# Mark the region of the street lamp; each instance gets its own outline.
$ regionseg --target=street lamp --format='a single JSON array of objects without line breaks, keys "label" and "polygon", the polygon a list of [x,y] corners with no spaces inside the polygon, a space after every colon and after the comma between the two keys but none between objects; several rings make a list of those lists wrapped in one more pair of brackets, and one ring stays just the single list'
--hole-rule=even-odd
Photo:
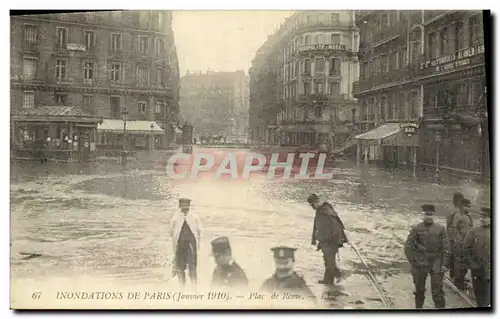
[{"label": "street lamp", "polygon": [[435,173],[435,177],[437,181],[439,178],[439,174],[440,168],[439,170],[440,152],[440,144],[442,140],[440,133],[440,132],[437,131],[435,134],[436,148],[436,156]]},{"label": "street lamp", "polygon": [[154,124],[151,124],[150,127],[150,150],[153,150],[154,149],[154,145],[153,134]]},{"label": "street lamp", "polygon": [[127,142],[126,131],[127,117],[128,113],[127,108],[124,108],[122,112],[123,118],[123,148],[122,159],[122,163],[124,163],[126,159],[126,151],[127,147],[126,144]]}]

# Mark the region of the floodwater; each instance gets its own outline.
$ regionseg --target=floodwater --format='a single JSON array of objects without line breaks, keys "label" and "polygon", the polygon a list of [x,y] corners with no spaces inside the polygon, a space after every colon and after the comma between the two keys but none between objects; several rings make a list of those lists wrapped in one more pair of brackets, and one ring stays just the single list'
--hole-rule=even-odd
[{"label": "floodwater", "polygon": [[[340,160],[332,170],[334,178],[326,180],[300,180],[266,179],[263,174],[255,174],[245,180],[216,179],[210,174],[194,180],[172,180],[158,165],[147,168],[136,166],[123,169],[115,163],[96,163],[83,166],[29,163],[13,164],[11,178],[11,277],[14,297],[21,308],[25,299],[32,303],[31,291],[47,292],[43,305],[55,307],[91,307],[170,308],[174,306],[163,300],[116,304],[111,302],[54,300],[56,291],[110,291],[165,291],[175,286],[170,265],[172,258],[169,224],[179,197],[191,197],[194,212],[200,217],[203,227],[199,261],[199,287],[205,287],[209,284],[214,265],[210,252],[210,242],[215,236],[225,235],[230,237],[234,257],[246,272],[250,282],[250,290],[258,291],[260,284],[273,273],[273,261],[270,248],[276,245],[290,245],[296,247],[296,271],[303,276],[320,300],[322,307],[343,308],[385,308],[379,296],[366,277],[365,267],[350,247],[341,248],[338,261],[345,274],[342,284],[325,299],[325,288],[316,282],[322,278],[324,266],[321,254],[310,244],[314,212],[305,201],[309,194],[315,193],[335,207],[346,226],[349,239],[359,251],[395,308],[413,308],[413,287],[408,265],[404,256],[403,245],[411,225],[420,221],[419,206],[426,203],[436,204],[438,223],[451,211],[452,192],[461,191],[472,200],[475,208],[489,204],[490,188],[467,181],[457,185],[440,185],[418,180],[405,173],[388,172],[377,168],[360,166]],[[446,289],[448,307],[463,307],[467,306],[458,296]],[[433,307],[429,288],[425,307]],[[228,303],[212,303],[212,307],[229,307]],[[259,303],[259,307],[272,307],[269,301]],[[199,303],[191,301],[189,308]]]}]

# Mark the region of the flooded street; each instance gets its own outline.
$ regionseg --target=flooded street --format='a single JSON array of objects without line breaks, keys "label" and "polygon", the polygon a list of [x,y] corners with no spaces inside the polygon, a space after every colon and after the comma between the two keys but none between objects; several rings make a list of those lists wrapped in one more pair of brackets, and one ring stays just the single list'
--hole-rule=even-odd
[{"label": "flooded street", "polygon": [[[177,208],[179,197],[189,197],[203,224],[202,240],[199,255],[199,278],[201,287],[210,282],[214,264],[210,254],[210,241],[217,236],[226,235],[230,237],[234,257],[246,272],[252,288],[256,290],[273,271],[273,261],[270,248],[276,245],[291,245],[297,247],[296,268],[318,296],[322,295],[324,287],[315,283],[323,277],[323,261],[321,253],[310,245],[314,211],[306,202],[307,195],[315,193],[335,207],[346,226],[349,239],[359,250],[396,308],[413,308],[413,287],[403,249],[403,245],[411,225],[420,221],[420,205],[428,203],[436,205],[440,223],[451,210],[451,197],[454,192],[461,191],[473,201],[473,209],[489,203],[490,190],[477,184],[465,182],[460,185],[439,185],[417,180],[405,173],[391,173],[374,167],[358,168],[352,162],[340,161],[335,164],[333,180],[267,180],[263,174],[252,175],[248,180],[218,180],[209,177],[192,180],[172,180],[160,169],[131,168],[122,172],[116,163],[96,163],[80,169],[63,169],[55,164],[21,163],[23,175],[11,176],[11,274],[13,285],[51,285],[67,291],[100,286],[128,289],[135,286],[160,288],[171,284],[171,245],[168,230],[171,216]],[[339,263],[346,276],[336,300],[324,301],[328,306],[338,308],[382,308],[383,304],[366,278],[363,265],[351,248],[341,248]],[[464,302],[447,290],[447,307],[465,307]],[[433,307],[429,288],[425,307]],[[163,307],[159,302],[152,306]]]}]

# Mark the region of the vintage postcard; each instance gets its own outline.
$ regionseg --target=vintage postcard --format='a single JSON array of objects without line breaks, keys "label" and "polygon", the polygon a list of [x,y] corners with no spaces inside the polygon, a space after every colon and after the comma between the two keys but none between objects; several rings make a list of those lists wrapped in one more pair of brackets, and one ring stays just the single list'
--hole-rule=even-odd
[{"label": "vintage postcard", "polygon": [[10,227],[11,309],[437,309],[490,307],[490,199],[491,161],[488,105],[490,16],[488,11],[433,10],[287,11],[199,11],[127,10],[54,13],[10,12],[11,154]]}]

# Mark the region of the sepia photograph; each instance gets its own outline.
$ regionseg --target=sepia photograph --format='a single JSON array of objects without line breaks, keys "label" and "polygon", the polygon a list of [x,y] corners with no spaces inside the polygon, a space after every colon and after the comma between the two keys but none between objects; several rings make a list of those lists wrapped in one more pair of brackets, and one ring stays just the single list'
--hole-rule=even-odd
[{"label": "sepia photograph", "polygon": [[10,174],[10,308],[14,310],[112,309],[131,310],[245,309],[250,310],[289,309],[306,310],[492,310],[491,293],[492,139],[490,128],[492,68],[492,18],[489,10],[228,10],[109,10],[10,11]]}]

